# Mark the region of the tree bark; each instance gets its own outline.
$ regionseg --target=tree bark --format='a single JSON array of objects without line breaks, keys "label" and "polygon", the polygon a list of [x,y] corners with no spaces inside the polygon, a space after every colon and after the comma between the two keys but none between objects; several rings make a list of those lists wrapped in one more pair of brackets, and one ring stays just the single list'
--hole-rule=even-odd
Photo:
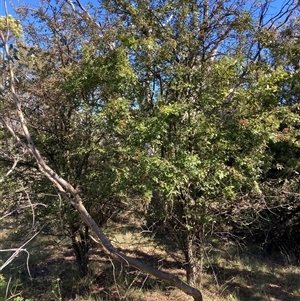
[{"label": "tree bark", "polygon": [[196,285],[198,279],[197,266],[197,259],[194,253],[193,243],[193,239],[189,236],[191,235],[187,235],[186,244],[186,250],[185,254],[186,260],[186,272],[187,282],[191,285],[193,286]]},{"label": "tree bark", "polygon": [[89,244],[88,227],[86,226],[85,225],[84,229],[80,229],[74,233],[71,237],[72,241],[72,246],[75,253],[76,259],[78,266],[80,274],[83,277],[87,276],[88,272],[89,252]]}]

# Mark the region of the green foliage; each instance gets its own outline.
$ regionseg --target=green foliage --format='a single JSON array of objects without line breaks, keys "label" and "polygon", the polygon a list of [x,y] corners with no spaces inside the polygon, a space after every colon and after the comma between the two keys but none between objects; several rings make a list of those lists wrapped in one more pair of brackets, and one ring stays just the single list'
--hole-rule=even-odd
[{"label": "green foliage", "polygon": [[8,30],[10,30],[15,38],[21,37],[20,36],[22,32],[22,27],[20,22],[12,16],[10,15],[6,15],[8,16],[1,16],[0,19],[0,30],[4,32]]},{"label": "green foliage", "polygon": [[[4,292],[4,291],[6,287],[6,282],[5,278],[1,273],[0,276],[0,291],[3,292]],[[2,265],[2,262],[1,263]]]}]

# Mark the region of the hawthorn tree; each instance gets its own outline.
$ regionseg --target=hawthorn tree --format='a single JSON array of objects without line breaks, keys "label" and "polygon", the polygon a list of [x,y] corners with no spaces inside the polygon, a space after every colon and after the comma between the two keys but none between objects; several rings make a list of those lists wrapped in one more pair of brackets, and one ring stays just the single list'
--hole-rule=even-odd
[{"label": "hawthorn tree", "polygon": [[[78,212],[86,227],[93,230],[100,241],[93,240],[104,249],[109,256],[125,264],[136,267],[144,272],[165,280],[177,286],[196,300],[203,300],[200,291],[188,285],[169,273],[157,270],[121,253],[114,248],[92,217],[92,208],[89,213],[84,204],[90,206],[89,200],[83,200],[80,196],[82,190],[89,189],[76,187],[80,181],[73,172],[71,163],[73,156],[79,158],[78,153],[72,153],[68,148],[53,154],[51,149],[42,147],[50,141],[59,141],[59,136],[55,131],[62,131],[69,134],[73,132],[65,132],[72,121],[83,127],[76,140],[72,141],[72,135],[68,137],[68,143],[75,143],[74,151],[83,148],[83,158],[85,158],[91,144],[80,144],[91,138],[86,136],[84,127],[86,119],[85,113],[95,114],[96,118],[104,118],[99,120],[100,125],[106,121],[109,128],[110,122],[115,122],[115,117],[110,121],[112,110],[115,114],[115,106],[107,105],[107,111],[98,109],[106,101],[105,94],[113,103],[118,97],[122,84],[124,57],[118,49],[111,49],[110,53],[99,56],[99,60],[106,62],[105,69],[101,64],[99,72],[111,67],[109,74],[115,75],[115,79],[97,78],[102,83],[100,93],[103,92],[103,98],[96,99],[98,108],[85,111],[85,102],[96,100],[90,97],[80,98],[81,104],[74,104],[67,101],[76,101],[76,86],[70,90],[70,94],[75,93],[74,98],[68,98],[68,93],[64,93],[55,85],[56,81],[47,68],[47,73],[40,73],[47,77],[47,82],[52,89],[50,94],[44,94],[44,89],[36,90],[35,82],[38,78],[37,74],[52,61],[42,60],[36,60],[32,63],[42,64],[36,68],[32,68],[32,73],[29,65],[24,67],[30,71],[22,79],[22,73],[14,73],[18,70],[23,69],[22,65],[17,63],[14,53],[17,52],[15,45],[9,46],[9,40],[16,38],[20,35],[20,26],[18,21],[7,15],[0,19],[2,23],[0,34],[4,49],[3,75],[7,82],[5,104],[1,111],[0,119],[4,129],[12,135],[18,146],[27,150],[36,163],[40,172],[50,180],[61,197]],[[66,61],[62,60],[62,67],[57,61],[58,70],[65,74],[66,81],[73,79],[67,69]],[[30,123],[29,112],[34,112],[33,119],[39,117],[40,127],[35,129]],[[87,231],[79,232],[81,245],[77,244],[82,250]],[[41,48],[30,50],[37,55],[45,56],[45,49]],[[59,120],[49,120],[44,118],[47,110],[55,116]],[[84,45],[82,45],[83,67],[90,68],[89,62],[85,65]],[[99,146],[101,135],[97,136],[97,140],[92,142]],[[92,89],[83,91],[91,94],[98,92]],[[56,112],[51,108],[52,100],[56,106]],[[113,84],[111,93],[106,91],[105,87],[110,89]],[[95,180],[100,181],[94,174],[90,174]],[[107,137],[109,142],[109,138],[116,140],[117,136]],[[55,160],[56,155],[61,155],[60,160]],[[114,59],[115,66],[111,64],[110,59]],[[65,170],[60,164],[68,166]],[[47,122],[53,122],[51,128]],[[36,131],[36,140],[32,134]],[[69,116],[71,111],[76,116]],[[99,155],[92,162],[99,160]],[[21,77],[17,82],[16,75]],[[87,128],[88,133],[93,129]],[[60,74],[55,75],[61,79]],[[81,134],[85,140],[80,139]],[[120,111],[120,117],[124,113]],[[60,175],[55,169],[59,169]],[[98,191],[97,197],[101,196]],[[72,180],[76,184],[71,184]],[[116,70],[115,74],[111,73]],[[58,112],[58,116],[54,115]]]},{"label": "hawthorn tree", "polygon": [[298,62],[299,46],[299,19],[293,18],[283,26],[277,26],[277,30],[266,31],[261,38],[261,45],[268,54],[268,68],[273,72],[268,71],[268,78],[262,78],[263,90],[269,89],[269,94],[266,104],[273,111],[277,126],[274,131],[266,149],[269,158],[265,165],[264,172],[261,177],[260,182],[262,194],[253,202],[261,205],[253,208],[249,207],[243,209],[244,223],[248,227],[242,226],[240,212],[236,216],[237,233],[243,235],[256,244],[260,243],[268,255],[275,251],[279,251],[285,256],[285,260],[292,262],[298,261],[299,249],[299,237],[298,233],[299,217],[299,196],[297,192],[299,188],[299,139],[299,70]]},{"label": "hawthorn tree", "polygon": [[187,278],[190,283],[196,283],[198,275],[197,268],[197,261],[199,257],[199,245],[218,222],[221,227],[228,208],[237,207],[245,200],[245,196],[250,195],[254,198],[262,193],[260,180],[268,166],[271,156],[267,151],[270,140],[274,140],[274,134],[280,123],[279,93],[277,89],[278,84],[286,78],[286,72],[281,69],[272,68],[268,61],[270,57],[265,42],[273,31],[284,26],[296,11],[297,3],[288,0],[272,17],[268,16],[271,1],[266,1],[259,6],[255,1],[248,7],[244,1],[163,1],[159,2],[145,1],[116,1],[105,2],[108,11],[124,25],[119,27],[119,40],[127,49],[127,53],[138,80],[135,97],[138,117],[135,117],[135,127],[129,137],[133,146],[141,150],[138,159],[140,163],[131,173],[140,174],[138,185],[150,202],[149,214],[155,223],[160,220],[184,255]]}]

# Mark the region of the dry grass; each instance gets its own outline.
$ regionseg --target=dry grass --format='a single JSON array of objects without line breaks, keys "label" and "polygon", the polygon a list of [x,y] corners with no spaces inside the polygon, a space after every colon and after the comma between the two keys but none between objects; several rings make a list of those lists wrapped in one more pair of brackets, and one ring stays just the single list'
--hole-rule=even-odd
[{"label": "dry grass", "polygon": [[[45,300],[49,301],[70,300],[83,301],[102,301],[106,300],[117,301],[168,301],[190,301],[192,298],[160,281],[153,279],[131,268],[125,267],[111,260],[100,251],[95,249],[91,250],[90,273],[85,279],[81,279],[78,275],[72,250],[68,247],[71,243],[67,240],[59,242],[54,238],[44,235],[40,235],[27,247],[31,254],[30,261],[30,267],[33,279],[30,280],[26,270],[26,257],[22,254],[8,267],[2,271],[2,278],[0,278],[0,301],[16,295],[9,300],[19,301],[23,300],[32,301]],[[201,282],[198,287],[203,293],[205,301],[300,301],[300,267],[280,264],[260,254],[257,250],[251,251],[229,244],[216,243],[204,253],[201,268]],[[164,270],[171,272],[184,279],[185,273],[182,267],[183,260],[181,255],[172,245],[169,240],[162,241],[144,232],[141,226],[142,220],[135,220],[131,214],[123,217],[116,223],[111,221],[105,229],[115,246],[120,247],[128,254]],[[13,243],[15,247],[21,239],[21,228],[11,227],[15,220],[6,220],[2,225],[0,247],[5,248]],[[6,254],[1,253],[2,260],[6,259]]]}]

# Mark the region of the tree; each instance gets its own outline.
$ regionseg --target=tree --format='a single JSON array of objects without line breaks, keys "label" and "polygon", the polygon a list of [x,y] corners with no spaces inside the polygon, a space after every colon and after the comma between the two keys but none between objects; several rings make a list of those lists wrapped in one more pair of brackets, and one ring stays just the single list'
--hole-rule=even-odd
[{"label": "tree", "polygon": [[[101,242],[99,243],[111,257],[123,263],[131,265],[147,273],[165,280],[180,288],[187,293],[193,296],[195,300],[202,300],[201,292],[191,287],[172,275],[155,269],[145,265],[136,260],[125,255],[116,250],[109,241],[86,209],[80,196],[79,189],[74,187],[70,182],[56,172],[41,154],[38,147],[30,133],[28,125],[28,120],[26,116],[26,105],[31,103],[30,95],[26,94],[20,87],[20,94],[18,93],[15,74],[15,66],[17,65],[12,58],[12,54],[15,48],[8,45],[8,41],[14,31],[14,26],[19,23],[15,19],[11,19],[6,16],[1,19],[5,25],[1,28],[0,37],[4,45],[6,69],[5,75],[9,82],[7,93],[6,104],[9,110],[3,109],[0,119],[3,126],[14,138],[17,144],[27,150],[35,160],[40,172],[50,180],[57,190],[62,198],[66,200],[80,215],[85,224],[96,233]],[[32,78],[34,82],[34,75],[30,74]],[[27,88],[27,93],[31,90]],[[70,176],[67,172],[66,177]],[[33,101],[37,100],[35,97]]]},{"label": "tree", "polygon": [[[297,37],[299,33],[298,21],[292,19],[287,24],[263,35],[261,44],[268,54],[268,65],[273,75],[269,72],[268,77],[261,80],[264,84],[264,88],[269,90],[268,104],[272,106],[274,111],[274,120],[277,125],[269,142],[266,150],[269,158],[265,165],[265,171],[260,179],[262,193],[255,202],[262,204],[259,208],[245,208],[244,215],[248,217],[247,225],[251,225],[251,230],[244,226],[237,226],[237,233],[247,236],[250,241],[261,243],[267,254],[278,251],[291,261],[294,262],[299,253],[299,237],[297,233],[299,222],[299,214],[298,181],[299,165],[298,161],[299,151],[299,114],[298,109],[299,95],[298,82],[299,74],[298,69],[297,54],[299,50],[299,45]],[[240,219],[236,218],[236,224],[242,225]]]},{"label": "tree", "polygon": [[[269,142],[279,124],[277,117],[278,94],[275,89],[279,82],[285,78],[285,71],[272,69],[268,62],[268,54],[263,41],[277,27],[283,26],[296,9],[296,4],[289,0],[273,17],[266,19],[270,2],[266,1],[258,8],[255,3],[247,10],[244,1],[196,1],[190,2],[164,1],[160,2],[142,1],[113,1],[106,4],[108,11],[125,26],[119,29],[120,41],[127,49],[128,56],[138,79],[139,86],[136,90],[137,121],[135,131],[131,134],[132,142],[140,151],[138,170],[131,171],[145,181],[138,183],[147,196],[152,195],[151,207],[154,221],[160,220],[184,254],[188,282],[195,283],[197,279],[197,259],[199,255],[199,242],[203,241],[206,232],[213,228],[217,222],[222,223],[222,213],[249,194],[257,195],[261,193],[260,180],[270,156],[266,151]],[[142,151],[147,145],[147,152]]]}]

